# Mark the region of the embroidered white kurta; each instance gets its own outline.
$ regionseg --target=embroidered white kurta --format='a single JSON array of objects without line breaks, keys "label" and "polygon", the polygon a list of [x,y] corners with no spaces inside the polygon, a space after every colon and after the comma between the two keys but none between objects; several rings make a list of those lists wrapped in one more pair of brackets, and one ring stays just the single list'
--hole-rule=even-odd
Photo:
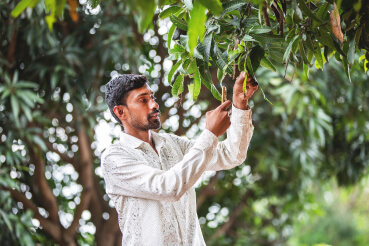
[{"label": "embroidered white kurta", "polygon": [[251,119],[251,110],[241,110],[232,106],[231,125],[227,131],[227,137],[225,141],[219,142],[216,136],[206,128],[196,140],[191,140],[171,134],[151,132],[157,153],[149,144],[125,133],[121,133],[120,141],[107,148],[102,156],[101,163],[106,186],[106,191],[114,203],[119,217],[119,225],[123,235],[122,245],[151,245],[155,246],[166,245],[170,246],[183,245],[205,245],[197,215],[195,190],[193,186],[205,171],[213,171],[229,169],[239,165],[244,162],[251,137],[254,129]]}]

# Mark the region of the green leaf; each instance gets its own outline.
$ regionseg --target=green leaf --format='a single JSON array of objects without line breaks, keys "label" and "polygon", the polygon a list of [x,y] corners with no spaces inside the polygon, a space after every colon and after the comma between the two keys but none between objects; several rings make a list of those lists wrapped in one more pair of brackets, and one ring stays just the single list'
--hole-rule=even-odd
[{"label": "green leaf", "polygon": [[188,27],[187,22],[180,18],[179,18],[172,14],[171,16],[170,14],[170,19],[175,26],[180,29],[186,31],[188,30]]},{"label": "green leaf", "polygon": [[179,74],[176,79],[173,85],[172,90],[172,94],[173,96],[178,97],[183,91],[183,86],[184,76],[185,75]]},{"label": "green leaf", "polygon": [[347,54],[347,58],[348,64],[352,65],[354,64],[355,54],[355,50],[356,46],[355,43],[355,39],[353,39],[349,42],[349,46]]},{"label": "green leaf", "polygon": [[249,34],[261,34],[270,33],[272,31],[271,27],[260,25],[258,26],[253,26],[246,31]]},{"label": "green leaf", "polygon": [[32,121],[32,115],[29,107],[28,106],[23,104],[22,107],[23,110],[26,117],[28,121]]},{"label": "green leaf", "polygon": [[216,45],[215,48],[217,58],[214,58],[216,65],[223,70],[230,74],[233,74],[233,69],[229,66],[228,65],[228,59],[226,53],[222,53],[218,47]]},{"label": "green leaf", "polygon": [[171,84],[172,78],[175,73],[180,65],[182,64],[182,61],[179,61],[175,64],[174,64],[168,74],[168,83]]},{"label": "green leaf", "polygon": [[228,2],[227,2],[222,5],[223,7],[223,12],[220,14],[223,15],[227,13],[237,9],[241,7],[246,4],[246,2],[242,0],[236,0]]},{"label": "green leaf", "polygon": [[306,35],[306,41],[304,42],[309,49],[314,52],[315,52],[314,45],[314,44],[311,39],[310,36],[311,35]]},{"label": "green leaf", "polygon": [[299,43],[300,53],[303,59],[304,63],[305,64],[309,65],[310,67],[311,65],[308,59],[307,58],[305,50],[303,45],[303,41],[301,40],[299,40]]},{"label": "green leaf", "polygon": [[56,1],[54,0],[44,0],[45,8],[46,12],[50,12],[48,13],[50,14],[46,15],[45,20],[47,24],[50,31],[53,29],[53,25],[56,20],[55,16],[56,10]]},{"label": "green leaf", "polygon": [[13,18],[17,18],[27,7],[32,7],[39,2],[41,1],[39,0],[23,0],[17,4],[15,8],[11,11],[11,15]]},{"label": "green leaf", "polygon": [[180,9],[181,11],[181,7],[177,6],[172,6],[164,10],[159,14],[159,18],[164,19],[168,17],[172,14],[174,14],[178,12]]},{"label": "green leaf", "polygon": [[247,90],[246,92],[247,88],[247,80],[248,76],[246,76],[243,83],[243,93],[245,97]]},{"label": "green leaf", "polygon": [[56,11],[55,13],[57,17],[62,17],[64,12],[64,9],[66,5],[66,1],[68,0],[56,0]]},{"label": "green leaf", "polygon": [[318,22],[321,23],[322,23],[322,20],[320,19],[313,13],[311,11],[306,4],[304,0],[297,0],[299,4],[299,6],[303,13],[305,14],[313,20]]},{"label": "green leaf", "polygon": [[204,59],[207,64],[209,61],[212,43],[213,37],[212,33],[208,34],[204,39],[204,42],[203,43],[205,47],[205,50]]},{"label": "green leaf", "polygon": [[194,101],[194,97],[193,99],[194,93],[194,84],[189,84],[188,87],[190,97],[191,95],[191,100]]},{"label": "green leaf", "polygon": [[19,103],[17,98],[15,97],[17,96],[11,95],[10,97],[12,110],[14,115],[15,119],[18,119],[20,109],[19,107]]},{"label": "green leaf", "polygon": [[293,47],[295,44],[296,41],[297,43],[300,38],[300,36],[295,36],[290,42],[283,56],[283,61],[286,62],[287,62],[287,61],[289,57]]},{"label": "green leaf", "polygon": [[139,10],[138,21],[138,29],[140,33],[143,33],[149,26],[152,22],[155,12],[157,6],[156,5],[155,1],[146,1],[146,4],[144,8],[140,8]]},{"label": "green leaf", "polygon": [[267,34],[251,34],[252,37],[257,41],[263,44],[266,43],[284,43],[285,41],[286,40],[282,37],[277,35]]},{"label": "green leaf", "polygon": [[194,81],[193,98],[195,100],[197,100],[197,98],[200,93],[201,89],[201,85],[200,74],[197,66],[195,66],[194,77]]},{"label": "green leaf", "polygon": [[[324,21],[328,15],[328,11],[330,7],[330,3],[326,3],[322,5],[318,10],[316,16],[317,18],[322,20]],[[319,22],[314,21],[313,24],[313,28],[316,28],[319,24]]]},{"label": "green leaf", "polygon": [[199,2],[211,12],[216,15],[220,15],[221,14],[223,9],[220,0],[196,0]]},{"label": "green leaf", "polygon": [[9,231],[13,233],[13,229],[12,224],[9,219],[7,214],[2,210],[0,208],[0,214],[3,219],[9,230]]},{"label": "green leaf", "polygon": [[328,32],[322,29],[324,28],[320,28],[319,31],[321,36],[320,37],[316,37],[317,40],[324,45],[329,47],[330,48],[334,49],[335,48],[333,42],[333,40],[331,36]]},{"label": "green leaf", "polygon": [[223,70],[219,68],[217,71],[217,77],[219,81],[220,85],[222,85],[222,82],[226,74]]},{"label": "green leaf", "polygon": [[252,36],[245,34],[243,38],[242,39],[242,40],[247,42],[248,41],[256,41]]},{"label": "green leaf", "polygon": [[267,58],[263,57],[261,60],[260,65],[274,72],[276,72],[276,68],[275,67]]},{"label": "green leaf", "polygon": [[321,49],[319,47],[316,52],[315,51],[314,55],[318,64],[321,69],[322,71],[324,67],[324,65],[323,58],[321,53]]},{"label": "green leaf", "polygon": [[[210,90],[212,94],[217,100],[221,101],[221,95],[212,82],[211,76],[207,64],[202,60],[198,59],[196,60],[200,76],[201,82]],[[223,70],[217,69],[221,71]]]},{"label": "green leaf", "polygon": [[32,139],[34,143],[35,143],[44,151],[48,150],[47,149],[47,148],[43,140],[37,135],[33,135],[32,137],[34,138]]},{"label": "green leaf", "polygon": [[176,27],[173,23],[168,32],[167,43],[167,48],[170,49],[171,47],[171,43],[173,35],[175,31]]},{"label": "green leaf", "polygon": [[[250,59],[250,62],[247,61],[246,63],[247,69],[252,76],[254,76],[255,73],[259,66],[261,61],[264,56],[265,52],[263,48],[259,45],[257,45],[253,47],[250,52],[247,59],[249,59]],[[251,64],[251,68],[250,66]]]}]

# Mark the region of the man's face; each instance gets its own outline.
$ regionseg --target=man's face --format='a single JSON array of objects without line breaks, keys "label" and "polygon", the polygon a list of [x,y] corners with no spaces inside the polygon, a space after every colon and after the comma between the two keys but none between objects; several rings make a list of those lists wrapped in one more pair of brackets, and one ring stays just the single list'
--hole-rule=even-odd
[{"label": "man's face", "polygon": [[146,83],[144,86],[138,89],[131,91],[127,98],[126,107],[128,111],[128,115],[127,122],[129,124],[134,128],[141,130],[159,129],[161,127],[159,106],[155,100],[154,94],[150,87]]}]

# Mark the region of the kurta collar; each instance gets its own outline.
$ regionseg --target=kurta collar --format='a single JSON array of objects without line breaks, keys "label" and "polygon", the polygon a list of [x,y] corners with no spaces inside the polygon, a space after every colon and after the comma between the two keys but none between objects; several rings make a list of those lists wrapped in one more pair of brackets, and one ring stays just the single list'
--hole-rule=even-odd
[{"label": "kurta collar", "polygon": [[[123,132],[121,132],[120,135],[120,142],[133,148],[138,148],[145,143],[145,142],[133,136]],[[154,143],[155,143],[156,147],[157,148],[162,145],[163,141],[165,141],[165,138],[164,138],[157,133],[153,131],[150,131],[152,135]]]}]

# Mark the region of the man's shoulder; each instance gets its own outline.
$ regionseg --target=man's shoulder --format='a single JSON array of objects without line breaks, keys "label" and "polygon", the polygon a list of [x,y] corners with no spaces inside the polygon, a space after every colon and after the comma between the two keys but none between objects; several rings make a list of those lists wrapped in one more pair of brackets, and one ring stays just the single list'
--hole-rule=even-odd
[{"label": "man's shoulder", "polygon": [[114,143],[113,143],[106,148],[103,152],[102,155],[102,159],[108,155],[117,153],[122,154],[127,153],[127,155],[130,151],[129,152],[129,147],[123,144],[119,141],[118,141]]}]

